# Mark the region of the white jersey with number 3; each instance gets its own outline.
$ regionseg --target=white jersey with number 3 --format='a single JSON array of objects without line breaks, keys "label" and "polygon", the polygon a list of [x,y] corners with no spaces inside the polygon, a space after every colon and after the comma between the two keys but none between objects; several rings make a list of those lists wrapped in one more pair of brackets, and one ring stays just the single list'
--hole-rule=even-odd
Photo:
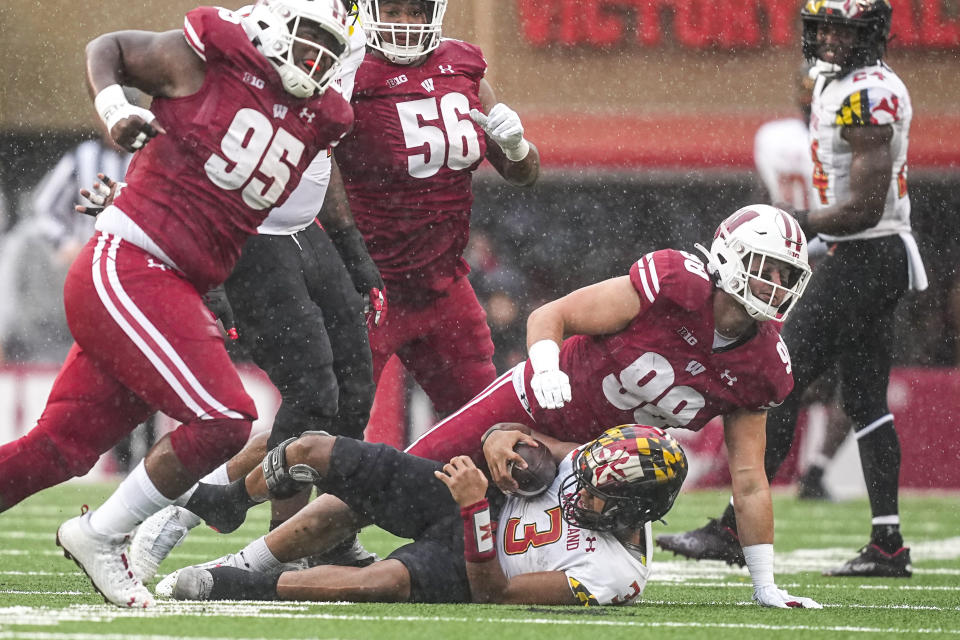
[{"label": "white jersey with number 3", "polygon": [[574,451],[559,465],[557,477],[544,493],[532,498],[508,497],[500,516],[497,537],[498,558],[508,580],[520,574],[551,571],[563,571],[575,596],[585,605],[604,604],[630,604],[639,600],[649,575],[650,556],[652,552],[650,523],[645,524],[646,554],[632,553],[611,534],[582,529],[569,525],[563,518],[558,492],[562,481],[572,473]]},{"label": "white jersey with number 3", "polygon": [[907,191],[907,156],[909,129],[912,116],[912,108],[909,93],[900,78],[884,63],[858,69],[836,80],[820,76],[813,91],[812,114],[810,126],[811,155],[813,162],[813,205],[820,209],[850,200],[850,178],[852,159],[851,147],[841,134],[845,127],[891,125],[893,134],[890,143],[892,169],[883,216],[875,227],[845,236],[823,235],[829,241],[874,238],[910,231],[910,203]]}]

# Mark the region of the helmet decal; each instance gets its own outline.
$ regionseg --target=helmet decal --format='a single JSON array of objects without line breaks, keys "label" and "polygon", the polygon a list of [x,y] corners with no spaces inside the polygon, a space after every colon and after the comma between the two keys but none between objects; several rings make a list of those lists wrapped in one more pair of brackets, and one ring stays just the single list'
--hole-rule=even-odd
[{"label": "helmet decal", "polygon": [[[662,518],[672,506],[687,473],[687,460],[681,447],[673,438],[659,428],[636,425],[623,425],[605,431],[599,438],[583,446],[576,455],[573,472],[560,485],[560,498],[564,518],[574,526],[596,530],[616,530],[641,526],[645,523]],[[602,501],[602,508],[599,512],[583,504],[585,495],[591,495]]]}]

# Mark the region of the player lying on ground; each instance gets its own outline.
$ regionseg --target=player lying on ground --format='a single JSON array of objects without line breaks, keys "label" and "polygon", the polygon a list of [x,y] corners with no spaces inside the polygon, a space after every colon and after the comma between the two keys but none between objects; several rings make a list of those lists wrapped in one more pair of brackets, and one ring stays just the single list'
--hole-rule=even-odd
[{"label": "player lying on ground", "polygon": [[[321,490],[344,501],[357,513],[397,536],[414,539],[383,560],[365,568],[329,566],[277,573],[282,558],[296,558],[312,552],[297,542],[306,537],[318,551],[326,541],[326,526],[305,533],[285,524],[238,553],[205,565],[184,569],[160,584],[179,599],[277,599],[327,601],[458,602],[549,604],[629,604],[641,596],[650,572],[650,522],[662,518],[672,506],[688,470],[684,453],[674,439],[658,428],[626,425],[606,430],[599,438],[582,446],[546,439],[559,471],[537,496],[501,495],[467,455],[455,457],[446,465],[406,454],[385,445],[359,442],[318,432],[307,434],[285,448],[285,465],[264,464],[268,474],[313,478]],[[256,470],[248,483],[259,501],[270,496],[262,469]],[[529,439],[522,431],[491,430],[491,435],[512,442]]]},{"label": "player lying on ground", "polygon": [[[479,459],[481,436],[491,423],[515,422],[567,443],[589,441],[610,424],[641,423],[698,430],[722,414],[737,513],[742,526],[742,539],[758,602],[768,606],[784,606],[783,598],[766,599],[777,591],[773,575],[773,510],[763,465],[766,409],[783,401],[792,386],[790,355],[779,335],[779,323],[800,298],[809,274],[805,238],[791,215],[767,205],[752,205],[736,212],[719,225],[705,263],[691,253],[669,250],[650,252],[631,267],[630,274],[585,287],[535,310],[528,322],[529,361],[504,374],[469,403],[433,428],[409,448],[408,453],[443,462],[463,453]],[[244,511],[236,511],[244,489],[235,486],[236,497],[228,499],[201,483],[194,497],[208,495],[203,517],[212,527],[238,526]],[[517,488],[505,466],[516,455],[509,446],[488,448],[484,450],[494,482],[506,491]],[[350,527],[363,525],[347,508],[336,520],[346,539]],[[303,530],[312,528],[313,505],[293,516]],[[333,508],[324,501],[317,509]]]}]

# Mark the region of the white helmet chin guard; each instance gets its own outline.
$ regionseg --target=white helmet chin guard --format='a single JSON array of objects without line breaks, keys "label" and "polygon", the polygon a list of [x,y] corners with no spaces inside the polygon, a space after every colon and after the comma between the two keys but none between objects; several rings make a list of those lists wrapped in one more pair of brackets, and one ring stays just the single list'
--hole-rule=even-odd
[{"label": "white helmet chin guard", "polygon": [[[696,245],[707,257],[709,270],[717,280],[720,288],[738,300],[752,318],[761,321],[772,320],[783,321],[804,292],[811,274],[808,258],[807,240],[797,221],[783,210],[767,205],[750,205],[735,212],[718,226],[709,252],[700,245]],[[753,283],[770,292],[760,297],[754,293]],[[774,261],[776,273],[772,273],[770,261]]]},{"label": "white helmet chin guard", "polygon": [[[337,76],[342,62],[349,50],[348,13],[341,0],[259,0],[244,18],[249,30],[256,34],[260,49],[277,70],[286,91],[300,99],[321,95]],[[335,38],[337,45],[333,48],[299,34],[304,20],[315,23]],[[303,68],[293,56],[295,43],[303,44],[316,50],[317,54],[310,70]],[[322,63],[326,59],[330,60],[330,64],[326,69]]]},{"label": "white helmet chin guard", "polygon": [[425,7],[426,23],[402,23],[386,21],[381,12],[381,5],[396,0],[360,0],[357,2],[360,12],[361,22],[366,34],[368,46],[380,52],[390,61],[399,65],[410,65],[418,63],[428,54],[436,49],[440,44],[442,23],[447,6],[447,0],[414,0]]}]

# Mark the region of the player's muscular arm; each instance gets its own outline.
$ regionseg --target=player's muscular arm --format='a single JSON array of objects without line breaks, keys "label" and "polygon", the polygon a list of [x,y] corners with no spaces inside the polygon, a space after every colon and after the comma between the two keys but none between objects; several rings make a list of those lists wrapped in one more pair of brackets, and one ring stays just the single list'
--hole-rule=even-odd
[{"label": "player's muscular arm", "polygon": [[808,231],[833,235],[840,235],[858,232],[875,226],[882,216],[892,175],[892,158],[890,143],[893,134],[891,125],[874,126],[844,127],[841,135],[851,145],[852,157],[850,175],[850,199],[832,206],[811,212],[807,224]]},{"label": "player's muscular arm", "polygon": [[[518,161],[511,161],[499,144],[487,144],[486,157],[502,177],[515,186],[530,186],[538,179],[540,167],[540,159],[538,150],[533,143],[526,141],[529,145],[529,151],[525,157]],[[484,78],[480,80],[478,94],[484,114],[490,114],[492,109],[497,103],[496,96],[491,86]]]},{"label": "player's muscular arm", "polygon": [[728,453],[728,461],[736,516],[741,545],[772,544],[774,534],[772,505],[770,491],[764,468],[766,412],[757,412],[740,409],[724,417],[724,435]]},{"label": "player's muscular arm", "polygon": [[95,97],[101,90],[113,84],[132,86],[153,96],[174,98],[191,95],[200,89],[204,81],[205,67],[204,61],[189,47],[181,30],[173,30],[165,32],[123,31],[105,34],[91,41],[86,47],[87,77],[91,97]]},{"label": "player's muscular arm", "polygon": [[595,335],[611,334],[623,330],[641,311],[641,301],[628,276],[622,276],[587,286],[546,304],[530,313],[527,324],[527,347],[543,339],[551,339],[559,344],[564,337],[576,334]]}]

